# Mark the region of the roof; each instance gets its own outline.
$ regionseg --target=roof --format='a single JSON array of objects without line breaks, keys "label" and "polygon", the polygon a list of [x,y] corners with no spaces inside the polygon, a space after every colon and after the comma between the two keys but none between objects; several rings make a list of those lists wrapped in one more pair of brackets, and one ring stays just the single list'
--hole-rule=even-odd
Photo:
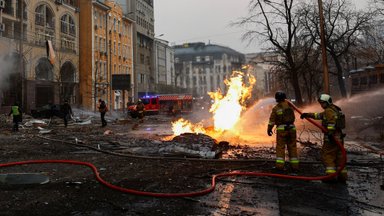
[{"label": "roof", "polygon": [[221,57],[223,53],[228,54],[226,55],[237,56],[241,58],[241,59],[245,59],[245,55],[232,49],[228,47],[217,45],[211,44],[207,44],[200,42],[196,43],[189,43],[181,45],[177,45],[173,47],[175,51],[175,56],[208,56]]}]

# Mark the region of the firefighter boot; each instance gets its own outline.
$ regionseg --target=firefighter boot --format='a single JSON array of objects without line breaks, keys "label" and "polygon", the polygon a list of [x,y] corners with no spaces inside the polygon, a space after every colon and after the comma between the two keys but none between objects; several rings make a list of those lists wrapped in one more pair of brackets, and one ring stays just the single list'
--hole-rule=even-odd
[{"label": "firefighter boot", "polygon": [[296,173],[300,172],[299,171],[299,164],[297,163],[290,163],[291,172]]},{"label": "firefighter boot", "polygon": [[347,179],[348,177],[347,172],[344,168],[340,173],[337,178],[337,180],[339,183],[346,184]]},{"label": "firefighter boot", "polygon": [[283,172],[284,170],[284,163],[278,163],[278,161],[275,165],[275,167],[273,169],[277,172]]}]

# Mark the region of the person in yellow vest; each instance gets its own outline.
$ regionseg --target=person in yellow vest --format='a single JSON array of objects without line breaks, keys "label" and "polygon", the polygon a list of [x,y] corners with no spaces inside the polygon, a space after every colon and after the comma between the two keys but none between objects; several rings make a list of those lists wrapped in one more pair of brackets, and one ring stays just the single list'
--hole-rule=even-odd
[{"label": "person in yellow vest", "polygon": [[296,137],[296,128],[294,124],[295,118],[294,112],[286,100],[286,94],[280,90],[275,93],[275,99],[277,103],[272,109],[270,116],[267,131],[267,135],[272,136],[273,134],[272,129],[276,124],[276,132],[277,130],[276,139],[276,157],[275,168],[280,171],[284,170],[285,164],[285,150],[287,147],[289,158],[290,166],[293,172],[297,172],[299,168],[299,162],[297,150]]},{"label": "person in yellow vest", "polygon": [[18,131],[19,127],[19,123],[22,122],[22,111],[18,102],[15,102],[13,106],[11,108],[11,112],[10,110],[9,116],[12,115],[13,117],[13,127],[12,131],[14,132]]},{"label": "person in yellow vest", "polygon": [[[335,141],[345,144],[343,139],[345,135],[342,132],[342,130],[345,126],[345,118],[342,113],[340,108],[332,103],[332,99],[330,95],[326,94],[321,94],[318,100],[320,104],[324,111],[320,113],[303,113],[300,117],[301,119],[306,118],[310,118],[318,120],[322,120],[322,126],[326,128],[327,132],[324,133],[323,144],[321,151],[322,159],[325,169],[326,174],[331,174],[336,172],[338,167],[342,161],[342,157],[341,150]],[[347,170],[348,169],[344,168],[336,179],[332,179],[324,182],[334,182],[338,181],[342,183],[346,183],[347,179]],[[342,122],[338,123],[340,119]]]}]

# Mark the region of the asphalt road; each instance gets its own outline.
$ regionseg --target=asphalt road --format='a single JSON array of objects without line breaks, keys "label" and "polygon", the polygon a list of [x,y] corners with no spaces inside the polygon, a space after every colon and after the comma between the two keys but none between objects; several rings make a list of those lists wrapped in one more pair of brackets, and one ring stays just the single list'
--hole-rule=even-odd
[{"label": "asphalt road", "polygon": [[[98,183],[89,169],[73,165],[59,164],[48,164],[26,165],[0,169],[0,174],[25,172],[42,173],[50,178],[50,182],[42,185],[18,185],[0,184],[0,215],[177,215],[384,215],[383,187],[384,181],[384,165],[379,156],[362,145],[362,140],[347,140],[346,145],[348,156],[348,168],[350,177],[347,184],[325,184],[319,181],[303,181],[266,177],[239,176],[223,178],[218,181],[214,191],[203,196],[174,198],[162,198],[134,195],[113,190]],[[101,175],[107,181],[124,188],[161,193],[176,193],[202,190],[210,186],[212,174],[235,171],[254,172],[274,172],[272,168],[273,148],[269,153],[265,147],[253,146],[238,146],[228,151],[236,151],[238,161],[231,162],[181,158],[176,159],[164,158],[160,155],[156,155],[156,145],[166,136],[170,134],[169,117],[150,116],[133,131],[132,126],[137,122],[133,120],[119,121],[111,120],[106,128],[101,128],[97,117],[88,125],[79,125],[71,124],[68,128],[64,128],[60,119],[53,120],[50,126],[38,125],[51,132],[40,134],[36,126],[24,127],[19,133],[11,133],[8,127],[0,127],[0,163],[41,159],[54,159],[86,161],[95,164]],[[308,176],[322,175],[322,166],[312,154],[318,150],[301,146],[303,161],[299,175]],[[130,151],[138,145],[153,145],[151,155],[138,155],[141,157],[131,157]],[[376,148],[382,144],[364,142],[364,144]],[[98,149],[120,154],[116,155],[96,150]]]}]

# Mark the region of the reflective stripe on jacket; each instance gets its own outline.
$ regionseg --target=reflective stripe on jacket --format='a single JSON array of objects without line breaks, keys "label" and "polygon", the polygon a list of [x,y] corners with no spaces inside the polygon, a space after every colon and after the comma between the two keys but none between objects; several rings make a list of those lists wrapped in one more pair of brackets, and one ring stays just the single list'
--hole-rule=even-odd
[{"label": "reflective stripe on jacket", "polygon": [[17,106],[12,106],[11,109],[12,115],[16,116],[21,114],[19,110],[19,107]]},{"label": "reflective stripe on jacket", "polygon": [[335,105],[331,104],[329,106],[325,108],[323,112],[319,113],[310,113],[311,117],[317,120],[322,120],[322,126],[324,126],[328,131],[332,133],[333,132],[336,130],[336,123],[338,116],[338,114],[332,106],[334,106]]}]

